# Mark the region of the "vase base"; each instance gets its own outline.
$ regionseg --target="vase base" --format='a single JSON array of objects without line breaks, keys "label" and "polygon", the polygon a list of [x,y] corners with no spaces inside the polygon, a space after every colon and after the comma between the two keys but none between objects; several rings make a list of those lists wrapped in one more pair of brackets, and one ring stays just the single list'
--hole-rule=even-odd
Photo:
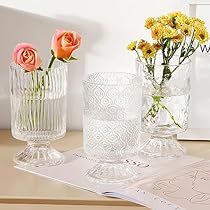
[{"label": "vase base", "polygon": [[29,143],[27,147],[22,151],[16,154],[13,159],[16,164],[20,165],[38,167],[47,166],[51,166],[58,165],[64,162],[64,155],[56,150],[52,148],[51,148],[49,143]]},{"label": "vase base", "polygon": [[186,152],[185,148],[172,136],[166,137],[153,136],[141,147],[140,152],[142,154],[151,157],[159,157],[170,158],[183,156]]},{"label": "vase base", "polygon": [[119,183],[130,181],[136,178],[137,175],[135,171],[124,163],[108,163],[100,162],[88,171],[87,174],[88,178],[92,181],[104,184]]}]

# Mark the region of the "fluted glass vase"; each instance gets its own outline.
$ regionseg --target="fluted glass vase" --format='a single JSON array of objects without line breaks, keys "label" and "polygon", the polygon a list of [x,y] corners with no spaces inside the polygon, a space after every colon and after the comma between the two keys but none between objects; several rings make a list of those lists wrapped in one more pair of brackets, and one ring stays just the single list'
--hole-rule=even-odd
[{"label": "fluted glass vase", "polygon": [[55,62],[52,68],[47,68],[42,71],[38,70],[30,72],[27,72],[21,67],[13,62],[10,66],[11,105],[11,129],[13,137],[19,140],[27,141],[27,147],[22,151],[18,153],[14,156],[14,160],[17,164],[21,164],[33,166],[47,166],[60,164],[64,161],[64,157],[62,153],[59,152],[50,146],[51,141],[64,137],[66,130],[66,95],[67,83],[66,79],[67,73],[67,65],[60,62]]},{"label": "fluted glass vase", "polygon": [[188,109],[190,94],[190,60],[188,59],[180,65],[179,62],[179,58],[175,55],[174,57],[169,65],[163,65],[157,58],[155,66],[137,61],[138,71],[139,75],[141,76],[143,81],[142,92],[141,124],[141,130],[150,136],[144,143],[141,148],[141,153],[155,157],[172,157],[184,155],[185,150],[177,140],[177,134],[186,130],[188,125]]}]

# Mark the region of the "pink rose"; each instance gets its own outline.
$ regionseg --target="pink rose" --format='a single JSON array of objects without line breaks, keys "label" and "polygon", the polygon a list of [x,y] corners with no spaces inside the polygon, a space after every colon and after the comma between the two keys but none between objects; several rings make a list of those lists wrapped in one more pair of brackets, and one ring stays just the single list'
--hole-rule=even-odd
[{"label": "pink rose", "polygon": [[37,51],[33,45],[26,43],[21,43],[16,46],[13,52],[13,59],[16,64],[18,64],[27,71],[31,72],[39,68],[42,62],[39,56],[38,55]]},{"label": "pink rose", "polygon": [[68,60],[71,58],[73,51],[77,49],[80,45],[81,41],[81,36],[75,32],[73,31],[56,30],[55,34],[53,35],[52,40],[51,48],[54,54],[54,56],[58,58],[59,59],[63,59]]}]

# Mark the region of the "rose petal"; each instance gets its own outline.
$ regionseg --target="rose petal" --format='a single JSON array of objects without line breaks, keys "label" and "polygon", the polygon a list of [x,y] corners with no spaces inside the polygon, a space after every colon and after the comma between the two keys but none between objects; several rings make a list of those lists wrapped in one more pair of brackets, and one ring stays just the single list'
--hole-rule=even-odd
[{"label": "rose petal", "polygon": [[41,60],[38,56],[37,51],[33,45],[27,43],[23,43],[18,45],[17,45],[15,49],[14,48],[13,56],[14,62],[18,64],[22,67],[27,71],[32,71],[38,68],[41,64]]},{"label": "rose petal", "polygon": [[57,53],[58,41],[62,36],[65,32],[66,31],[60,30],[57,29],[55,33],[52,38],[51,44],[51,48],[55,54],[55,57]]},{"label": "rose petal", "polygon": [[61,58],[68,59],[70,58],[74,50],[75,50],[80,46],[81,40],[81,36],[75,32],[73,31],[56,30],[56,31],[52,39],[51,48],[53,50],[54,54],[57,58]]}]

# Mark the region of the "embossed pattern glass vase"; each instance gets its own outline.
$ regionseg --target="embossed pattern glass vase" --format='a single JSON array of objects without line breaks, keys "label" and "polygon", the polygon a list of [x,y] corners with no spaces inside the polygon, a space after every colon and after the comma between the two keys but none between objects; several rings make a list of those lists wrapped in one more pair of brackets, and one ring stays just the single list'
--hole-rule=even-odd
[{"label": "embossed pattern glass vase", "polygon": [[143,80],[142,93],[142,110],[141,115],[142,119],[141,126],[142,131],[149,134],[151,136],[145,142],[141,148],[141,152],[147,155],[155,157],[171,157],[180,156],[185,153],[185,149],[177,142],[177,134],[186,131],[188,124],[188,109],[190,94],[190,61],[189,59],[182,63],[181,65],[177,64],[179,61],[177,56],[174,56],[170,65],[162,65],[157,58],[156,65],[151,65],[139,62],[138,63],[138,71]]},{"label": "embossed pattern glass vase", "polygon": [[89,157],[99,160],[99,163],[87,172],[88,177],[95,181],[108,183],[109,182],[119,182],[131,179],[135,176],[135,172],[123,162],[123,160],[137,153],[139,144],[138,138],[140,117],[139,118],[140,108],[139,110],[141,97],[140,92],[140,83],[139,78],[132,74],[112,72],[106,73],[93,73],[88,75],[84,81],[83,84],[84,110],[83,123],[84,150]]},{"label": "embossed pattern glass vase", "polygon": [[45,166],[56,165],[62,163],[64,159],[62,154],[50,146],[50,142],[63,137],[66,132],[66,90],[67,84],[66,79],[67,69],[67,65],[60,62],[55,62],[52,68],[42,71],[38,70],[31,72],[25,72],[20,66],[13,63],[10,66],[11,100],[11,129],[13,137],[20,140],[27,141],[27,147],[22,151],[18,153],[14,156],[14,160],[17,164],[21,164],[33,166]]}]

